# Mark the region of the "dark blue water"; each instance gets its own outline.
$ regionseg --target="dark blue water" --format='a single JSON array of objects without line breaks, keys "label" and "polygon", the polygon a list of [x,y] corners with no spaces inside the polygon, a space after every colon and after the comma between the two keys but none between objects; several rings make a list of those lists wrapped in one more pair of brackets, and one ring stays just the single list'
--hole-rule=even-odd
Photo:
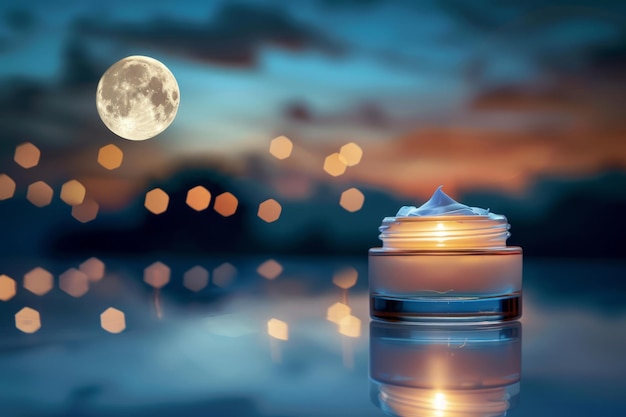
[{"label": "dark blue water", "polygon": [[[12,259],[1,263],[0,272],[16,280],[16,295],[0,303],[0,416],[7,416],[382,416],[380,398],[370,378],[370,343],[370,330],[365,259],[324,258],[276,259],[283,270],[275,279],[264,278],[256,270],[267,258],[222,258],[186,259],[155,258],[126,260],[102,259],[107,267],[103,280],[90,283],[88,293],[74,298],[59,288],[59,275],[84,261]],[[452,416],[454,391],[437,379],[445,373],[449,385],[455,375],[472,375],[462,386],[466,392],[496,383],[503,377],[515,384],[515,369],[520,369],[521,380],[506,400],[507,416],[626,416],[625,386],[626,358],[626,304],[623,300],[626,263],[613,261],[531,260],[525,261],[524,313],[519,334],[520,357],[510,353],[503,341],[481,342],[481,333],[469,330],[460,337],[446,335],[448,342],[429,342],[432,333],[421,333],[395,345],[407,366],[394,369],[383,356],[376,359],[389,378],[401,379],[397,369],[410,369],[409,377],[432,391],[409,391],[413,402],[418,392],[437,407],[427,412],[416,408],[401,409],[400,415]],[[54,289],[40,296],[23,289],[23,275],[35,267],[43,267],[55,276]],[[157,291],[143,281],[145,268],[159,260],[170,269],[169,282]],[[39,312],[41,328],[30,335],[16,328],[15,314],[26,306]],[[124,313],[125,330],[117,335],[103,330],[100,315],[111,306]],[[208,286],[196,293],[184,287],[185,272],[198,264],[209,272]],[[349,306],[351,318],[341,325],[328,320],[328,308],[339,302]],[[358,274],[357,283],[347,291],[333,284],[333,277],[354,271]],[[465,416],[489,415],[475,410],[475,404],[466,406]],[[286,341],[268,335],[268,321],[273,320],[272,334]]]}]

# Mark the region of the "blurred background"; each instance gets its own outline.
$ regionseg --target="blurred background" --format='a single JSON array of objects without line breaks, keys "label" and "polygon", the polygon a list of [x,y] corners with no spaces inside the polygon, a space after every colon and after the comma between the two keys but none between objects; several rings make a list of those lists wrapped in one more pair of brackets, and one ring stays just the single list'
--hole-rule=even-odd
[{"label": "blurred background", "polygon": [[[521,404],[511,415],[623,416],[626,333],[624,238],[626,227],[626,3],[614,1],[567,1],[361,0],[171,1],[159,0],[4,0],[0,5],[0,388],[0,414],[6,417],[227,415],[254,416],[381,416],[369,397],[367,248],[378,246],[379,223],[403,205],[422,205],[439,185],[456,200],[506,215],[512,227],[509,244],[524,247],[524,329]],[[107,129],[96,112],[96,85],[107,68],[128,55],[147,55],[162,61],[176,77],[182,94],[177,116],[170,128],[153,139],[135,143],[118,137]]]},{"label": "blurred background", "polygon": [[[522,245],[527,256],[623,258],[623,234],[626,229],[626,120],[626,62],[625,5],[619,2],[501,1],[379,1],[375,0],[237,1],[66,1],[3,1],[0,10],[0,224],[4,232],[0,254],[72,256],[97,253],[120,255],[157,251],[203,253],[365,254],[368,247],[378,246],[377,226],[403,204],[421,205],[439,184],[456,200],[507,215],[512,226],[511,244]],[[163,62],[176,75],[182,95],[176,120],[163,134],[143,142],[130,142],[113,135],[99,119],[95,104],[95,90],[101,74],[118,59],[135,54],[149,55]]]}]

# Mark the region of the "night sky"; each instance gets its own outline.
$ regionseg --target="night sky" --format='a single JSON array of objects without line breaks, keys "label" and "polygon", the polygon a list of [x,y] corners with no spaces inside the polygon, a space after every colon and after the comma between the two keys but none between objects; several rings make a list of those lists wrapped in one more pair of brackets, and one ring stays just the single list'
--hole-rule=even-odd
[{"label": "night sky", "polygon": [[[439,184],[453,197],[506,214],[522,239],[516,244],[533,243],[537,232],[561,216],[554,238],[571,228],[571,220],[599,212],[618,213],[626,206],[625,77],[626,62],[625,7],[614,2],[580,2],[574,7],[565,2],[425,1],[352,1],[348,0],[171,2],[126,0],[122,1],[4,2],[0,8],[0,169],[16,182],[15,198],[0,201],[1,220],[26,236],[55,236],[75,228],[77,233],[91,233],[93,226],[137,224],[146,213],[142,205],[146,192],[157,185],[172,195],[204,178],[237,196],[242,210],[248,202],[246,231],[289,241],[289,232],[313,229],[321,223],[344,228],[337,247],[354,247],[350,243],[374,232],[381,217],[392,213],[399,204],[421,204]],[[95,90],[101,74],[118,59],[139,53],[161,60],[176,76],[181,92],[181,104],[172,127],[154,139],[136,143],[116,137],[99,120],[95,107]],[[62,184],[71,179],[79,180],[99,207],[98,219],[85,225],[76,222],[58,198]],[[335,178],[322,169],[326,157],[352,141],[364,151],[361,162]],[[27,186],[40,179],[55,189],[51,207],[23,210]],[[271,197],[283,205],[282,218],[272,225],[253,223],[257,204]],[[38,166],[25,170],[13,161],[16,146],[29,141],[42,151]],[[125,153],[122,167],[109,172],[97,163],[98,148],[112,143]],[[347,213],[338,204],[341,192],[355,186],[366,196],[362,211]],[[276,160],[268,151],[271,139],[284,134],[295,144],[290,158]],[[608,247],[619,241],[618,233],[610,231],[597,236]],[[598,234],[596,226],[571,237],[575,242]]]}]

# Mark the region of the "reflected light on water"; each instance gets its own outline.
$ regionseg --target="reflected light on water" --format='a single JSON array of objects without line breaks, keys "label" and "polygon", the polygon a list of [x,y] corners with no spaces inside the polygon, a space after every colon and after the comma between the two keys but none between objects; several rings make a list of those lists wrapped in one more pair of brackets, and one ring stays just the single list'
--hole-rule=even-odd
[{"label": "reflected light on water", "polygon": [[289,337],[289,333],[288,324],[285,322],[275,318],[271,318],[267,323],[267,327],[268,335],[273,338],[280,340],[287,341]]},{"label": "reflected light on water", "polygon": [[0,200],[5,200],[13,197],[15,191],[16,185],[12,178],[5,174],[0,174]]},{"label": "reflected light on water", "polygon": [[54,279],[52,274],[48,271],[40,267],[36,267],[24,275],[23,287],[29,291],[37,295],[41,296],[49,292],[53,288],[54,284]]},{"label": "reflected light on water", "polygon": [[82,223],[86,223],[95,219],[97,216],[99,210],[99,206],[97,202],[90,198],[85,198],[82,203],[72,206],[72,216],[77,220]]},{"label": "reflected light on water", "polygon": [[358,272],[355,268],[351,267],[347,267],[335,272],[332,280],[333,284],[342,289],[346,290],[354,286],[358,279]]},{"label": "reflected light on water", "polygon": [[260,265],[257,269],[257,273],[263,277],[269,280],[275,279],[282,273],[283,269],[282,265],[273,259],[269,259]]},{"label": "reflected light on water", "polygon": [[340,320],[339,325],[339,331],[342,335],[353,338],[359,338],[361,334],[361,320],[353,315],[347,315]]},{"label": "reflected light on water", "polygon": [[183,283],[184,287],[194,292],[199,292],[207,286],[209,282],[209,272],[204,268],[200,266],[194,266],[194,267],[185,272],[183,278]]},{"label": "reflected light on water", "polygon": [[40,315],[38,311],[28,307],[25,307],[15,314],[15,324],[17,329],[25,333],[29,333],[29,334],[37,332],[41,328],[41,324]]},{"label": "reflected light on water", "polygon": [[225,288],[229,286],[235,278],[237,273],[237,269],[230,263],[226,262],[214,269],[212,274],[213,278],[213,284],[221,288]]},{"label": "reflected light on water", "polygon": [[52,200],[53,196],[53,189],[46,183],[42,181],[37,181],[37,182],[30,184],[27,191],[27,200],[37,207],[44,207],[50,204]]},{"label": "reflected light on water", "polygon": [[16,295],[16,282],[12,278],[8,276],[3,274],[4,275],[0,275],[0,301],[8,301]]},{"label": "reflected light on water", "polygon": [[144,281],[151,286],[156,289],[161,288],[167,284],[170,280],[170,276],[171,272],[169,267],[161,262],[157,261],[144,269]]},{"label": "reflected light on water", "polygon": [[125,316],[123,312],[117,309],[111,307],[106,310],[100,315],[101,327],[107,332],[115,334],[120,333],[126,329]]},{"label": "reflected light on water", "polygon": [[437,392],[434,396],[433,401],[433,408],[438,416],[442,416],[444,415],[444,411],[447,407],[447,403],[446,401],[445,394],[441,392]]},{"label": "reflected light on water", "polygon": [[327,310],[327,320],[336,324],[339,325],[343,319],[351,314],[351,308],[347,305],[341,302],[337,302],[331,306]]},{"label": "reflected light on water", "polygon": [[75,206],[81,204],[85,198],[86,192],[85,188],[79,181],[75,180],[70,180],[63,184],[61,190],[60,197],[62,201],[71,206]]},{"label": "reflected light on water", "polygon": [[73,297],[77,298],[81,297],[87,293],[89,289],[89,277],[83,272],[74,268],[70,268],[59,276],[59,287],[60,289]]},{"label": "reflected light on water", "polygon": [[37,147],[31,143],[25,143],[16,147],[14,157],[14,161],[23,168],[28,169],[34,167],[38,165],[41,153]]}]

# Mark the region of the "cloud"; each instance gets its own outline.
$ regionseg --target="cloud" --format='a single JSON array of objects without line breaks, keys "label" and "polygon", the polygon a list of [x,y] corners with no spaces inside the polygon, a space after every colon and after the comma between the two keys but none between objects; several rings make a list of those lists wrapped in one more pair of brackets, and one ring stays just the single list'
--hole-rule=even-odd
[{"label": "cloud", "polygon": [[285,11],[268,5],[236,4],[228,3],[223,5],[214,18],[207,23],[195,23],[167,18],[154,19],[144,24],[127,24],[85,20],[76,24],[77,34],[86,35],[154,48],[195,60],[233,67],[254,67],[257,63],[259,50],[263,47],[269,45],[289,50],[297,50],[313,49],[332,54],[341,53],[342,48],[338,43],[306,24],[295,19]]}]

